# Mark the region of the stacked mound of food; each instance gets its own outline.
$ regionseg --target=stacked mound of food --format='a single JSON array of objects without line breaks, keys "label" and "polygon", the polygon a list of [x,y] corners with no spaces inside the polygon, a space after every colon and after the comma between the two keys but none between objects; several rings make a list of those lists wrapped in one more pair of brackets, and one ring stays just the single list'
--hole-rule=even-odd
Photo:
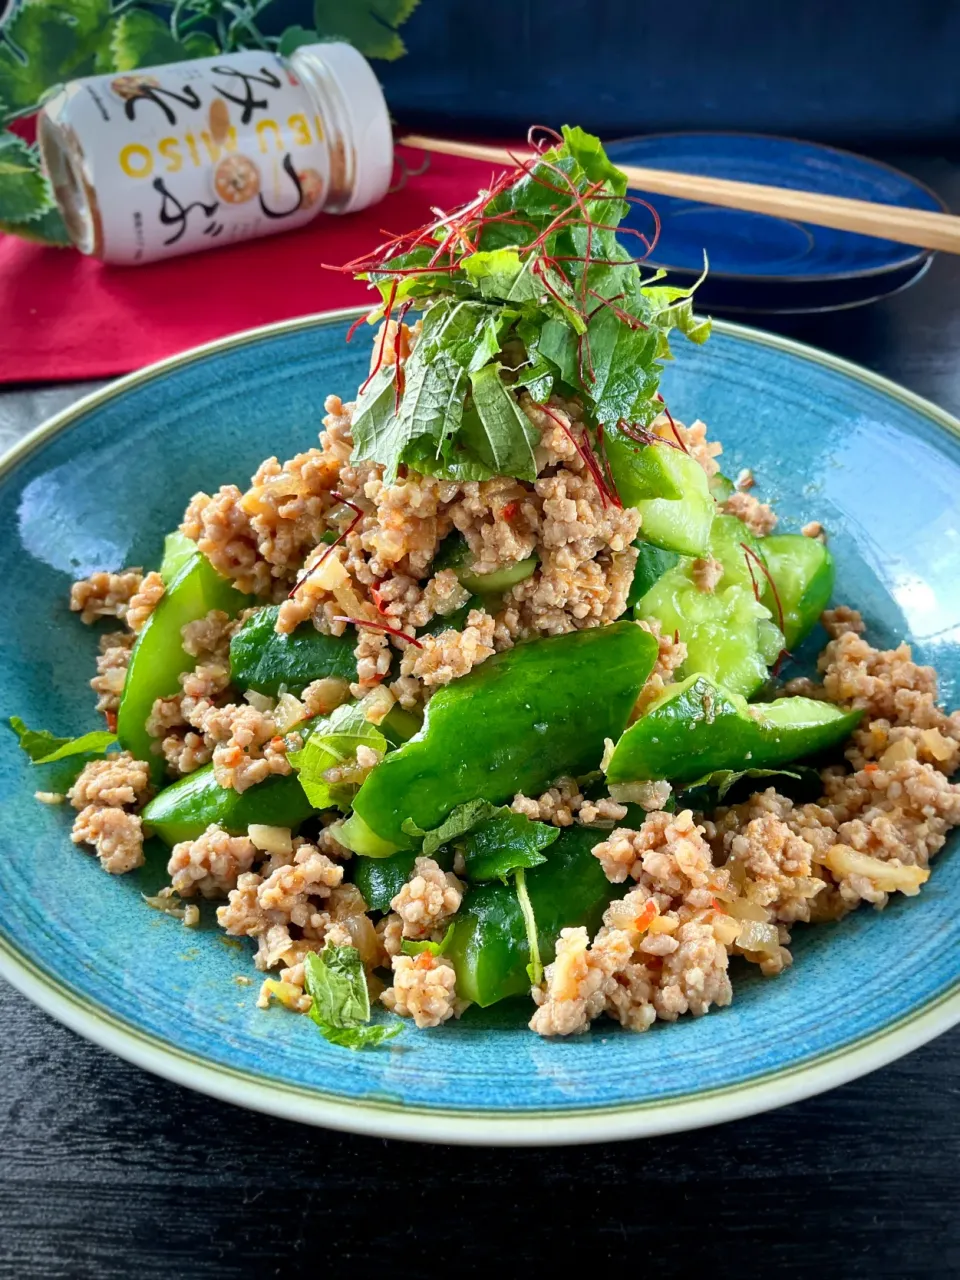
[{"label": "stacked mound of food", "polygon": [[[100,573],[73,587],[72,604],[85,622],[115,616],[127,629],[103,636],[94,687],[109,730],[67,742],[14,724],[34,761],[83,764],[68,791],[39,795],[77,808],[72,835],[116,875],[142,865],[145,835],[169,845],[169,886],[149,903],[195,924],[198,898],[221,899],[216,918],[228,933],[254,940],[264,1003],[308,1012],[333,1043],[374,1046],[402,1024],[370,1018],[371,998],[425,1028],[511,996],[532,993],[531,1027],[544,1036],[582,1032],[602,1013],[635,1030],[731,1003],[730,958],[737,955],[772,976],[789,966],[793,924],[839,918],[865,901],[882,908],[891,893],[916,894],[959,811],[960,714],[939,709],[934,671],[914,664],[908,648],[873,650],[854,609],[829,608],[834,565],[819,524],[780,535],[747,470],[728,480],[703,424],[676,422],[658,391],[671,330],[702,343],[710,325],[694,316],[692,291],[667,287],[641,264],[652,241],[619,226],[629,209],[625,180],[593,137],[568,128],[467,205],[349,265],[379,291],[370,371],[354,402],[329,396],[318,449],[262,463],[248,487],[195,494],[157,572]],[[831,638],[819,662],[822,684],[780,674],[821,617]]]}]

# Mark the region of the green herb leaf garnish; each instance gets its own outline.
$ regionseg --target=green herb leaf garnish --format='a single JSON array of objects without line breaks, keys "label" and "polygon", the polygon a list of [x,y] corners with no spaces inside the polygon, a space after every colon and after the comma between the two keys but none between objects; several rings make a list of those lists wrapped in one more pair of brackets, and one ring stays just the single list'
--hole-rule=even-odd
[{"label": "green herb leaf garnish", "polygon": [[619,226],[630,207],[625,175],[610,162],[597,138],[567,126],[557,144],[493,183],[491,190],[462,208],[345,266],[378,287],[384,302],[367,317],[373,323],[413,304],[424,307],[422,332],[402,374],[380,360],[360,397],[354,421],[354,458],[381,461],[389,482],[403,465],[447,479],[483,479],[495,474],[533,480],[537,434],[517,400],[522,388],[541,404],[554,392],[579,399],[584,411],[578,446],[584,458],[599,486],[605,487],[599,429],[622,420],[645,428],[663,410],[658,391],[663,361],[670,359],[668,333],[674,328],[696,343],[706,339],[710,324],[693,316],[693,289],[659,284],[663,271],[642,274],[641,263],[651,239]]},{"label": "green herb leaf garnish", "polygon": [[318,809],[336,807],[347,810],[360,783],[347,781],[331,782],[324,776],[329,769],[356,761],[357,748],[362,745],[372,748],[382,756],[387,751],[387,742],[380,730],[366,720],[361,702],[342,705],[317,724],[301,749],[288,754],[288,760],[299,773],[299,780],[311,804]]},{"label": "green herb leaf garnish", "polygon": [[41,765],[53,763],[75,755],[104,755],[109,748],[117,744],[117,735],[107,731],[93,731],[76,738],[60,738],[45,730],[33,730],[28,728],[20,717],[12,716],[8,723],[18,737],[20,746],[34,764]]},{"label": "green herb leaf garnish", "polygon": [[404,938],[401,943],[402,954],[414,956],[427,952],[435,956],[442,956],[448,948],[453,936],[455,926],[451,923],[448,927],[443,938],[439,943],[430,940],[416,941]]},{"label": "green herb leaf garnish", "polygon": [[370,1003],[365,973],[359,953],[355,947],[338,946],[328,943],[320,953],[308,953],[304,961],[306,990],[313,1000],[308,1014],[329,1042],[352,1049],[374,1047],[398,1034],[402,1028],[401,1024],[370,1025]]}]

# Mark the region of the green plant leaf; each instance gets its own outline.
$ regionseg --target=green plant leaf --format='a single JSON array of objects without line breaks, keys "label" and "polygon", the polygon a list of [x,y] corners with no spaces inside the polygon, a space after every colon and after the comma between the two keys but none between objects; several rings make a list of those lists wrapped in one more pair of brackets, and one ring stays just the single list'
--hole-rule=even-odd
[{"label": "green plant leaf", "polygon": [[342,39],[350,43],[367,57],[394,60],[404,55],[406,48],[397,30],[409,17],[417,6],[418,0],[331,0],[314,0],[314,18],[316,29],[321,39]]},{"label": "green plant leaf", "polygon": [[[533,451],[539,439],[536,429],[519,407],[515,397],[502,382],[498,364],[489,364],[470,375],[476,419],[464,420],[464,446],[495,474],[513,476],[533,482],[536,478],[536,462]],[[476,423],[482,429],[477,432]]]},{"label": "green plant leaf", "polygon": [[423,856],[430,856],[442,846],[462,836],[479,824],[498,812],[498,806],[481,798],[456,806],[439,827],[426,831],[418,827],[411,818],[406,819],[402,825],[403,832],[417,838],[423,838],[422,851]]},{"label": "green plant leaf", "polygon": [[305,987],[312,1000],[309,1015],[329,1042],[352,1049],[374,1047],[399,1033],[403,1024],[370,1025],[370,1003],[366,978],[359,952],[352,946],[338,946],[328,943],[320,953],[310,953],[305,958]]},{"label": "green plant leaf", "polygon": [[212,56],[219,52],[218,44],[209,36],[203,33],[192,33],[181,42],[173,36],[166,22],[146,10],[132,9],[119,17],[113,27],[110,43],[114,70],[124,72],[147,66],[159,65],[194,58]]},{"label": "green plant leaf", "polygon": [[0,47],[0,116],[4,121],[30,112],[56,87],[70,79],[89,74],[95,70],[97,53],[107,40],[111,13],[109,0],[26,0],[3,26],[4,42]]},{"label": "green plant leaf", "polygon": [[508,875],[515,871],[540,865],[547,860],[542,851],[548,847],[559,837],[560,828],[533,820],[504,806],[487,820],[477,825],[465,838],[462,848],[468,879],[480,881],[500,879],[506,882]]},{"label": "green plant leaf", "polygon": [[417,941],[406,939],[401,940],[401,951],[403,955],[416,956],[426,951],[435,956],[444,955],[453,937],[455,925],[451,923],[448,927],[441,942],[435,942],[431,940]]},{"label": "green plant leaf", "polygon": [[51,206],[51,196],[48,184],[40,169],[37,153],[31,146],[11,132],[0,134],[0,219],[5,223],[27,222],[42,215]]},{"label": "green plant leaf", "polygon": [[321,42],[322,38],[318,31],[297,25],[293,25],[285,29],[278,44],[278,53],[282,56],[288,56],[301,46],[308,44]]},{"label": "green plant leaf", "polygon": [[93,731],[76,738],[59,738],[45,730],[30,730],[19,716],[9,718],[9,726],[18,737],[20,746],[34,764],[42,765],[52,763],[77,754],[90,754],[103,755],[109,748],[117,743],[116,735],[106,731]]},{"label": "green plant leaf", "polygon": [[70,247],[72,242],[57,207],[51,207],[38,217],[22,223],[0,221],[0,231],[34,242],[54,247],[63,248]]},{"label": "green plant leaf", "polygon": [[364,745],[384,755],[387,749],[386,738],[374,725],[366,720],[362,703],[346,703],[337,708],[327,717],[316,725],[301,750],[287,754],[291,765],[298,770],[300,783],[311,804],[319,810],[333,806],[345,809],[349,807],[358,784],[330,783],[323,775],[333,767],[355,761],[358,747]]},{"label": "green plant leaf", "polygon": [[398,1021],[390,1024],[372,1024],[352,1027],[338,1028],[320,1024],[320,1030],[329,1043],[354,1050],[377,1047],[385,1041],[394,1038],[402,1029],[402,1023]]}]

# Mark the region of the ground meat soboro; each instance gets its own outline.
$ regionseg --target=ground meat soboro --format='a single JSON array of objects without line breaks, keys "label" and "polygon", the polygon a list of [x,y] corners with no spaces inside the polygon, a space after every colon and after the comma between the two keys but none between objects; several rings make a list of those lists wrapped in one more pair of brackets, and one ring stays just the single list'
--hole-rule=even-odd
[{"label": "ground meat soboro", "polygon": [[70,803],[80,811],[74,823],[71,838],[75,844],[87,843],[94,847],[103,869],[112,874],[123,874],[143,864],[143,841],[141,818],[127,809],[144,804],[149,794],[149,766],[125,752],[87,763],[66,795]]}]

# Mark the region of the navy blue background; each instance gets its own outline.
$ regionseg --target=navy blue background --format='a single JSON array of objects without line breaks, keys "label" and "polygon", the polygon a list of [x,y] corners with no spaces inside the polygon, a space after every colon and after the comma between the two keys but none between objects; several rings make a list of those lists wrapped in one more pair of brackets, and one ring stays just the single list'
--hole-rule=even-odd
[{"label": "navy blue background", "polygon": [[[401,31],[410,53],[395,63],[376,62],[393,113],[401,125],[508,134],[533,122],[578,124],[609,137],[673,129],[706,128],[780,132],[836,142],[956,137],[960,132],[960,3],[950,0],[690,0],[423,0]],[[310,0],[279,0],[271,13],[271,26],[297,20],[309,26]]]}]

